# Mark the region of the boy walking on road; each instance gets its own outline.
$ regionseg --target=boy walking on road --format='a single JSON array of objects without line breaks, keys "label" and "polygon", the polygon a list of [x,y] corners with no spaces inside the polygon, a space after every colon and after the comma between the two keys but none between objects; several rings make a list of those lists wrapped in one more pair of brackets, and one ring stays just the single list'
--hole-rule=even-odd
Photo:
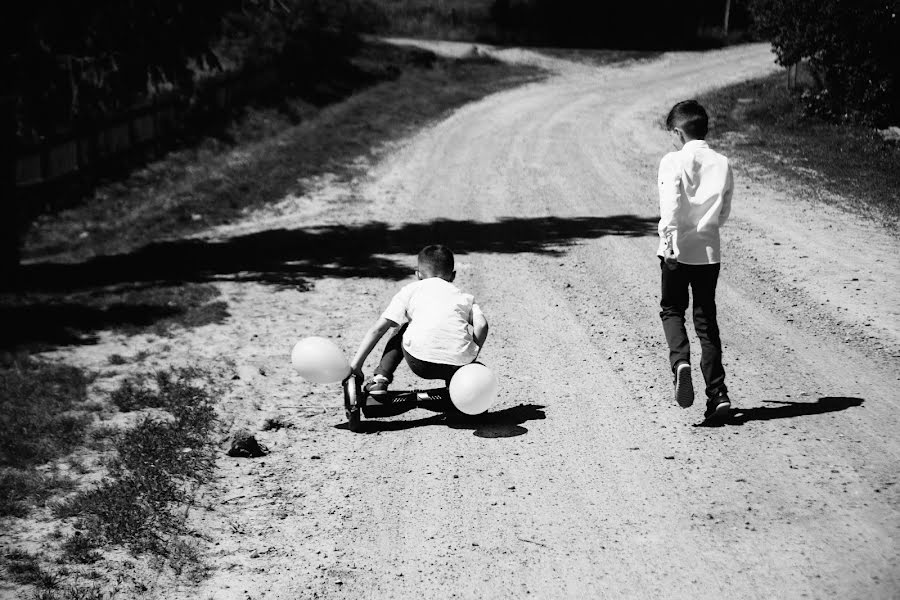
[{"label": "boy walking on road", "polygon": [[722,362],[722,347],[716,315],[715,291],[720,268],[720,228],[729,216],[733,191],[733,174],[727,158],[711,149],[704,140],[708,129],[708,116],[704,108],[693,99],[677,103],[667,115],[666,125],[678,150],[667,154],[660,162],[658,180],[660,204],[659,247],[662,286],[660,315],[669,349],[670,362],[675,378],[675,399],[683,409],[691,406],[694,399],[690,360],[690,346],[685,327],[685,313],[689,304],[689,287],[693,297],[693,314],[694,326],[701,345],[701,369],[706,385],[706,420],[727,417],[731,407],[725,384],[725,374]]}]

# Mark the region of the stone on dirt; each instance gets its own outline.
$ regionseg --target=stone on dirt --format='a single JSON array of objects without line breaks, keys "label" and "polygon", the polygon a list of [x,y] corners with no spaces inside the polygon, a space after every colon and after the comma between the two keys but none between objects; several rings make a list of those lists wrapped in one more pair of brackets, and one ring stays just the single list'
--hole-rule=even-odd
[{"label": "stone on dirt", "polygon": [[233,434],[230,450],[228,450],[228,456],[250,458],[264,456],[266,453],[264,449],[250,432],[242,428]]}]

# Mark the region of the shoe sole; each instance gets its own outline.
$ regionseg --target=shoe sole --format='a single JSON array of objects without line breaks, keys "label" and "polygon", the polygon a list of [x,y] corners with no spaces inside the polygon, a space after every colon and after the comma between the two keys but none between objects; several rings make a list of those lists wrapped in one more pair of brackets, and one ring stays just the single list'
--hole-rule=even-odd
[{"label": "shoe sole", "polygon": [[677,369],[676,378],[676,382],[675,399],[679,406],[686,408],[692,406],[694,399],[694,394],[690,366]]}]

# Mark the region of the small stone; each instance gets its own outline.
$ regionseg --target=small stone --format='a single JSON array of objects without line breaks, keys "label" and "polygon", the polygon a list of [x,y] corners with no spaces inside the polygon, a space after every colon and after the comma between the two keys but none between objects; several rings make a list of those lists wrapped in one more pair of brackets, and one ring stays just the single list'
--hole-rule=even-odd
[{"label": "small stone", "polygon": [[266,452],[259,444],[253,435],[245,429],[240,429],[233,435],[230,449],[227,452],[228,456],[248,458],[259,457],[264,456]]}]

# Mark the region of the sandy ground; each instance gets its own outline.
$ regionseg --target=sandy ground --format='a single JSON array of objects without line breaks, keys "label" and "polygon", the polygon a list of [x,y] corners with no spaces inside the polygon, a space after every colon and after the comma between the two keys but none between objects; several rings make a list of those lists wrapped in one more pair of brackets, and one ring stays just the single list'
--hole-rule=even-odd
[{"label": "sandy ground", "polygon": [[[342,189],[323,179],[320,192],[250,216],[245,223],[209,232],[210,241],[324,230],[336,224],[356,254],[321,267],[309,290],[244,282],[219,283],[232,316],[226,323],[191,330],[178,340],[110,338],[76,353],[85,366],[144,346],[166,363],[233,358],[238,379],[220,406],[227,425],[251,427],[271,453],[256,460],[222,458],[217,481],[204,490],[190,517],[212,573],[198,587],[161,580],[154,592],[160,598],[896,598],[900,593],[900,444],[897,437],[900,364],[900,270],[895,237],[870,221],[798,199],[793,185],[739,162],[733,218],[724,234],[724,262],[718,296],[727,372],[735,410],[722,427],[701,427],[703,402],[685,411],[674,404],[658,310],[656,165],[671,143],[658,124],[670,104],[711,87],[769,73],[775,68],[768,47],[752,45],[705,53],[671,53],[651,61],[599,68],[512,51],[497,53],[506,60],[536,61],[557,71],[555,77],[475,102],[396,147],[361,181]],[[346,430],[339,386],[309,385],[291,371],[291,345],[303,335],[327,335],[350,355],[367,327],[414,268],[412,255],[425,241],[444,242],[458,251],[458,286],[474,293],[492,324],[482,359],[501,377],[500,401],[486,418],[457,422],[422,411],[369,423],[364,435]],[[260,432],[262,420],[278,416],[292,427]],[[402,367],[397,388],[415,384]],[[386,225],[382,238],[367,233]]]}]

